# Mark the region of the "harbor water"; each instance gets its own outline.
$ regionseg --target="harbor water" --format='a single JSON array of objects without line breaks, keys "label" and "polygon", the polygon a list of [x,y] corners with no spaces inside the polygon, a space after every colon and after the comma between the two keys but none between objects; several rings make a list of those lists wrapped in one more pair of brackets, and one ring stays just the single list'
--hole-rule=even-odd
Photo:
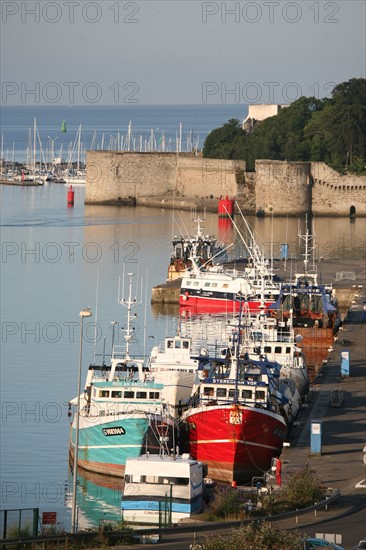
[{"label": "harbor water", "polygon": [[[70,491],[72,486],[68,465],[68,444],[70,421],[68,417],[68,401],[76,395],[79,358],[79,311],[88,305],[94,316],[84,321],[82,360],[82,384],[89,364],[101,360],[101,354],[110,355],[112,336],[112,321],[117,321],[114,343],[121,343],[126,312],[118,302],[118,286],[123,284],[123,274],[134,273],[136,299],[140,303],[135,309],[133,352],[147,355],[164,336],[175,334],[178,324],[178,310],[173,307],[162,310],[150,304],[152,286],[165,282],[171,250],[171,239],[174,234],[195,232],[191,213],[141,207],[84,206],[85,188],[75,187],[75,207],[67,208],[67,186],[49,183],[42,187],[1,187],[1,326],[2,332],[1,355],[1,509],[40,507],[41,512],[57,512],[58,521],[66,530],[70,528]],[[327,261],[342,261],[347,272],[347,261],[365,259],[366,219],[318,218],[315,222],[317,247],[316,256]],[[102,520],[119,520],[121,481],[81,476],[78,488],[79,528],[98,525]],[[282,243],[289,243],[289,264],[301,260],[298,238],[298,219],[249,217],[259,243],[263,245],[268,256],[280,257]],[[217,214],[207,214],[204,224],[205,233],[212,233],[225,243],[236,242],[236,252],[243,252],[243,247],[232,226],[221,222]],[[127,295],[127,276],[124,289],[120,288],[120,294]],[[215,336],[216,330],[207,330],[206,334]],[[304,230],[304,218],[299,224]]]}]

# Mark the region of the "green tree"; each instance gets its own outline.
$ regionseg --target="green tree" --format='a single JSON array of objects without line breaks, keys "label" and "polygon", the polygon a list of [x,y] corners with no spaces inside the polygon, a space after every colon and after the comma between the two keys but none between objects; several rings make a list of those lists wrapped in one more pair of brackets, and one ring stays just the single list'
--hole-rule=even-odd
[{"label": "green tree", "polygon": [[311,143],[310,139],[305,139],[304,134],[304,128],[315,112],[322,109],[322,102],[312,97],[309,98],[301,97],[286,109],[282,109],[278,115],[265,120],[256,127],[251,137],[254,143],[254,147],[256,158],[261,158],[277,160],[305,161],[310,160],[311,152]]},{"label": "green tree", "polygon": [[238,120],[232,119],[221,127],[212,131],[206,139],[203,150],[203,156],[211,158],[241,159],[246,161],[248,171],[254,169],[255,159],[264,159],[298,161],[323,161],[330,164],[336,169],[354,171],[359,174],[366,169],[366,78],[355,78],[335,86],[331,97],[320,100],[313,97],[301,97],[287,108],[281,109],[278,114],[257,124],[249,135],[242,129]]},{"label": "green tree", "polygon": [[290,548],[293,550],[304,548],[302,542],[304,535],[297,532],[289,532],[283,529],[274,528],[271,524],[264,522],[259,524],[253,523],[240,527],[225,535],[216,533],[207,537],[204,542],[203,546],[204,550],[256,550],[269,548],[272,550],[282,550],[285,548]]},{"label": "green tree", "polygon": [[360,160],[365,166],[366,158],[366,78],[354,78],[335,87],[332,93],[332,98],[324,101],[324,109],[319,113],[315,113],[305,128],[305,135],[312,140],[316,139],[320,147],[320,157],[313,160],[324,160],[330,162],[333,166],[352,170],[354,162],[357,167],[355,171],[359,171]]},{"label": "green tree", "polygon": [[244,156],[246,132],[240,126],[239,120],[235,119],[231,119],[221,127],[212,131],[206,138],[203,150],[203,156],[207,158],[243,159]]}]

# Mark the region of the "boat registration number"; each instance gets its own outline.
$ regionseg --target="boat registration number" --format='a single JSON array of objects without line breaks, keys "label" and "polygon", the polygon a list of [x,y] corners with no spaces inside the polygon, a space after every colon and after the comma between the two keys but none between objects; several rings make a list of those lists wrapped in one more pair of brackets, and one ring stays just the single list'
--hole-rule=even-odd
[{"label": "boat registration number", "polygon": [[230,424],[241,424],[242,422],[242,415],[241,411],[230,411],[230,418],[229,420]]},{"label": "boat registration number", "polygon": [[109,428],[103,428],[102,430],[104,435],[107,436],[113,436],[124,435],[125,433],[125,431],[123,427],[113,427]]}]

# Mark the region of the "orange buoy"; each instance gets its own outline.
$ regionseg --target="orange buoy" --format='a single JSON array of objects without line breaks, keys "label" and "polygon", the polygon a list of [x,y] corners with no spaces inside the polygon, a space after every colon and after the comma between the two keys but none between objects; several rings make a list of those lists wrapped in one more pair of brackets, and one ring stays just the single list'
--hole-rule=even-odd
[{"label": "orange buoy", "polygon": [[68,206],[73,206],[74,204],[74,191],[72,187],[72,185],[70,185],[67,196],[67,202]]}]

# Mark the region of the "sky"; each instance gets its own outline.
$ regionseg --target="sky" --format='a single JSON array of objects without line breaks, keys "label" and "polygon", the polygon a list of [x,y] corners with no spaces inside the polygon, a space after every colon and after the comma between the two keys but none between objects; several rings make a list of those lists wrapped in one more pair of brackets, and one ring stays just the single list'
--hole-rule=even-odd
[{"label": "sky", "polygon": [[366,3],[362,0],[323,1],[319,0],[277,1],[175,1],[65,0],[13,1],[1,0],[1,51],[0,55],[1,97],[3,105],[32,104],[48,105],[61,104],[89,105],[96,104],[180,104],[289,103],[302,95],[320,97],[328,96],[335,84],[357,77],[366,77]]}]

